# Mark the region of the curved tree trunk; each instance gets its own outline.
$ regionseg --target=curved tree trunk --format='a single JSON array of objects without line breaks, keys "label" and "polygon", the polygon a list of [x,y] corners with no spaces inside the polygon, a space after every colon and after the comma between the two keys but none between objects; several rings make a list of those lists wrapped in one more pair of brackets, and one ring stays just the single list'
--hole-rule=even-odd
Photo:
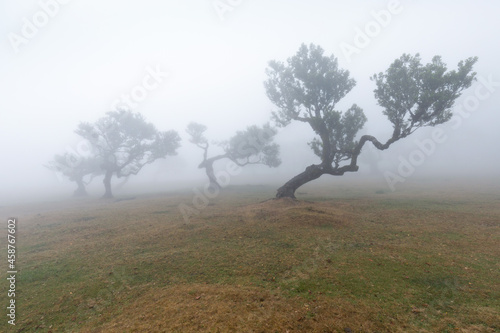
[{"label": "curved tree trunk", "polygon": [[[341,176],[346,172],[354,172],[358,171],[357,160],[362,148],[367,141],[371,142],[374,146],[380,150],[386,150],[391,144],[400,139],[400,133],[399,128],[395,128],[393,135],[385,144],[380,143],[375,137],[368,135],[363,135],[354,149],[352,153],[350,164],[334,169],[330,167],[331,163],[331,160],[325,161],[320,165],[311,165],[307,167],[305,171],[294,177],[277,190],[276,198],[282,198],[287,197],[296,199],[295,198],[294,192],[301,186],[309,182],[318,178],[324,174],[328,174],[337,176]],[[324,154],[324,158],[329,157]]]},{"label": "curved tree trunk", "polygon": [[318,178],[325,173],[321,166],[313,164],[307,167],[305,171],[294,177],[277,190],[276,198],[283,198],[287,197],[295,199],[295,191],[301,186],[309,182]]},{"label": "curved tree trunk", "polygon": [[219,191],[222,187],[218,182],[216,177],[214,171],[213,165],[215,161],[225,158],[227,158],[227,155],[219,155],[208,159],[205,158],[203,162],[199,165],[199,168],[205,168],[205,170],[210,182],[209,187],[215,189],[219,189]]},{"label": "curved tree trunk", "polygon": [[215,175],[213,166],[214,160],[206,160],[204,164],[205,170],[210,182],[210,187],[216,189],[221,189],[221,187],[219,183],[218,184],[217,179]]},{"label": "curved tree trunk", "polygon": [[85,186],[82,179],[77,179],[76,182],[78,186],[78,187],[74,192],[73,196],[76,197],[87,196],[87,192],[86,191]]},{"label": "curved tree trunk", "polygon": [[106,171],[105,176],[103,181],[105,188],[105,193],[103,196],[103,198],[111,198],[113,197],[111,189],[111,180],[113,173],[112,171]]}]

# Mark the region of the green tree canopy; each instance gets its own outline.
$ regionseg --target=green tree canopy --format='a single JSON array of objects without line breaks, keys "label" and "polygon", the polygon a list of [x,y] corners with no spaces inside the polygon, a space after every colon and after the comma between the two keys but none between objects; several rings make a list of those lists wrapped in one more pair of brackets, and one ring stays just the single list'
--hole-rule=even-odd
[{"label": "green tree canopy", "polygon": [[338,61],[333,55],[325,56],[322,48],[313,44],[307,46],[303,44],[295,55],[286,62],[270,61],[266,71],[268,78],[264,83],[267,95],[277,109],[272,116],[278,126],[286,126],[293,121],[308,123],[316,136],[309,144],[314,153],[321,159],[321,163],[312,165],[278,189],[277,197],[294,197],[295,189],[325,174],[338,175],[358,170],[357,159],[365,143],[371,141],[379,150],[387,149],[392,143],[409,135],[419,128],[425,126],[434,126],[448,121],[452,115],[452,107],[462,91],[470,86],[476,74],[471,70],[478,58],[472,58],[459,62],[457,70],[448,71],[440,57],[435,56],[430,64],[422,65],[420,55],[411,56],[405,54],[391,64],[385,73],[376,74],[371,78],[376,82],[375,97],[393,126],[393,134],[387,142],[381,143],[374,136],[364,135],[358,139],[357,135],[367,120],[361,108],[355,104],[344,111],[337,110],[336,105],[355,85],[355,81],[349,77],[349,72],[338,67]]},{"label": "green tree canopy", "polygon": [[207,127],[198,123],[192,122],[187,126],[186,131],[190,137],[189,141],[204,150],[203,159],[198,168],[205,168],[208,177],[210,181],[210,185],[219,188],[221,187],[214,172],[213,165],[215,161],[223,159],[228,159],[240,166],[244,166],[250,164],[260,164],[272,167],[276,167],[280,165],[281,161],[279,157],[279,146],[273,141],[277,131],[268,124],[261,127],[255,125],[247,127],[247,129],[238,132],[228,140],[217,144],[222,148],[223,153],[212,157],[208,157],[209,142],[204,135]]},{"label": "green tree canopy", "polygon": [[46,166],[50,169],[56,172],[59,172],[70,180],[76,182],[77,186],[78,186],[74,193],[75,196],[83,196],[87,195],[85,186],[89,184],[94,177],[102,174],[103,172],[101,168],[102,161],[97,157],[93,155],[86,156],[82,156],[72,153],[67,152],[60,155],[55,155],[53,159]]},{"label": "green tree canopy", "polygon": [[105,172],[104,184],[105,188],[105,197],[112,197],[111,186],[111,179],[114,174],[119,178],[137,174],[144,166],[169,155],[175,155],[181,139],[175,131],[158,131],[153,124],[147,122],[141,114],[123,110],[109,112],[93,124],[87,123],[81,123],[75,132],[82,137],[89,141],[94,148],[98,157],[102,160],[102,168]]}]

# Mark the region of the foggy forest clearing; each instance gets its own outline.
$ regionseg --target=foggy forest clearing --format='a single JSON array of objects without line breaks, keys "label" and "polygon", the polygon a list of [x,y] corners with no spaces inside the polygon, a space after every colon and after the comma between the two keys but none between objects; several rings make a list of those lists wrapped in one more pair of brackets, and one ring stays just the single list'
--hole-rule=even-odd
[{"label": "foggy forest clearing", "polygon": [[19,308],[16,329],[20,332],[341,332],[348,328],[355,332],[492,332],[500,330],[499,242],[500,234],[500,192],[464,190],[468,186],[411,187],[393,193],[375,186],[342,183],[336,187],[329,185],[306,185],[297,193],[300,200],[285,199],[271,200],[276,188],[269,186],[235,186],[227,188],[204,209],[186,221],[179,210],[178,205],[192,201],[192,193],[178,193],[140,195],[130,200],[78,199],[59,204],[44,204],[45,211],[38,211],[36,206],[26,206],[24,216],[19,216],[18,299]]},{"label": "foggy forest clearing", "polygon": [[322,0],[316,1],[100,1],[38,0],[34,1],[3,1],[0,20],[3,24],[0,139],[3,162],[0,171],[0,210],[4,223],[4,267],[2,332],[121,332],[239,332],[271,333],[500,332],[500,130],[500,47],[495,38],[500,30],[500,2],[379,0],[359,2]]}]

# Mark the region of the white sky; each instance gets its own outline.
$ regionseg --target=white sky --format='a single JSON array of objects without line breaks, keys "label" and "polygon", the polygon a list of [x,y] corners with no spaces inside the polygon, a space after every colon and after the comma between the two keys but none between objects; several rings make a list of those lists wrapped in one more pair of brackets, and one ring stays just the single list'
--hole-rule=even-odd
[{"label": "white sky", "polygon": [[[373,97],[374,84],[368,78],[376,72],[384,71],[393,60],[404,53],[420,53],[425,62],[440,54],[451,69],[458,61],[471,56],[480,57],[475,69],[481,77],[491,76],[495,82],[500,81],[500,48],[498,44],[500,2],[491,0],[477,1],[379,1],[215,0],[144,0],[72,0],[53,9],[52,17],[42,14],[42,5],[56,1],[0,0],[0,149],[3,158],[0,167],[0,199],[8,198],[15,192],[18,198],[43,188],[61,186],[55,177],[43,166],[52,156],[78,144],[78,137],[72,133],[80,121],[96,121],[112,108],[113,102],[143,82],[149,68],[169,71],[169,76],[134,109],[162,130],[176,129],[184,139],[186,125],[194,120],[208,126],[207,136],[214,140],[222,140],[248,125],[265,123],[274,108],[265,95],[263,84],[267,62],[272,59],[285,60],[296,52],[302,42],[320,44],[328,54],[336,54],[342,67],[349,70],[358,83],[341,106],[355,103],[363,108],[368,119],[364,132],[377,135],[382,141],[390,135],[390,128]],[[437,154],[430,156],[423,168],[459,166],[500,176],[497,144],[500,140],[499,119],[500,88],[496,89],[457,130],[448,129],[449,138]],[[306,144],[313,133],[298,126],[280,130],[279,138],[283,152],[283,169],[295,174],[315,161]],[[341,51],[341,43],[353,44],[357,29],[364,29],[375,22],[372,12],[386,10],[392,3],[398,3],[399,12],[349,62]],[[174,164],[185,170],[196,171],[198,153],[185,139]],[[412,138],[383,154],[392,170],[399,156],[415,149]],[[21,37],[35,18],[44,25],[15,49],[10,40],[14,34]],[[235,3],[231,11],[225,12],[223,21],[213,5],[218,4]],[[303,152],[307,158],[290,167],[297,159],[297,151]],[[159,164],[162,168],[170,163],[168,159]],[[423,130],[419,137],[429,135]]]}]

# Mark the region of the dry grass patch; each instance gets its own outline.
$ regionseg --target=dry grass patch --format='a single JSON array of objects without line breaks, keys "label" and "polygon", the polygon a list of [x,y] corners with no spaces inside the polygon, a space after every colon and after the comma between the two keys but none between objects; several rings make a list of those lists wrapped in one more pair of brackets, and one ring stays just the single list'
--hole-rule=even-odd
[{"label": "dry grass patch", "polygon": [[267,200],[268,192],[246,192],[240,188],[226,191],[186,224],[177,206],[192,199],[188,196],[151,196],[122,201],[87,200],[38,212],[34,211],[20,220],[19,238],[18,331],[23,332],[292,332],[342,332],[346,326],[357,332],[492,332],[500,329],[500,225],[499,196],[460,193],[449,197],[444,194],[378,194],[357,192],[356,196],[315,201]]},{"label": "dry grass patch", "polygon": [[[299,297],[290,298],[282,296],[279,290],[268,290],[256,287],[246,286],[190,284],[151,291],[123,308],[122,313],[98,329],[93,327],[83,328],[81,332],[338,332],[348,328],[358,331],[387,331],[391,327],[386,327],[377,320],[377,309],[339,299],[334,299],[317,294],[314,299],[306,300]],[[397,319],[393,319],[393,329]]]}]

